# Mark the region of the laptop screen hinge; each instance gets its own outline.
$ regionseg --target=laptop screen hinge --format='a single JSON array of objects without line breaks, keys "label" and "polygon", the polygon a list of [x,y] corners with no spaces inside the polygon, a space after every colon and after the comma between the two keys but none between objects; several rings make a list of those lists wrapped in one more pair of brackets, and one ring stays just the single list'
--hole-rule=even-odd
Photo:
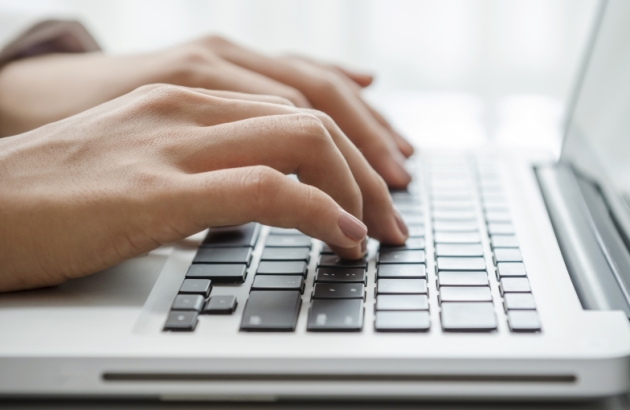
[{"label": "laptop screen hinge", "polygon": [[591,310],[623,310],[630,319],[630,255],[604,199],[596,184],[576,173],[570,165],[562,163],[537,167],[536,172],[541,190],[570,276],[583,308]]}]

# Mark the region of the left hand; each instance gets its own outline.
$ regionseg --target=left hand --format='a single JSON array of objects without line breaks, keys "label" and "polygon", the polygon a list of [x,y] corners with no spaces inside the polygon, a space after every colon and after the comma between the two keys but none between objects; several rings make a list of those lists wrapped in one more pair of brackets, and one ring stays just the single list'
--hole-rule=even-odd
[{"label": "left hand", "polygon": [[243,48],[219,37],[210,36],[168,49],[144,55],[110,56],[100,53],[76,54],[51,54],[14,61],[0,68],[0,136],[21,133],[75,114],[120,96],[146,84],[163,83],[216,90],[223,90],[280,96],[289,99],[295,106],[306,108],[313,107],[328,114],[359,149],[371,165],[391,187],[403,188],[412,180],[404,167],[404,159],[413,153],[413,147],[393,130],[383,117],[361,98],[360,91],[372,82],[371,76],[293,56],[271,57]]}]

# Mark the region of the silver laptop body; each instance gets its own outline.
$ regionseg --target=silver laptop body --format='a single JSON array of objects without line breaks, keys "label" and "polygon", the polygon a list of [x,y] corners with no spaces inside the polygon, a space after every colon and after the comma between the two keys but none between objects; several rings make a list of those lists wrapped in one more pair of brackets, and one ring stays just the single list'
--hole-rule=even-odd
[{"label": "silver laptop body", "polygon": [[326,252],[324,244],[293,231],[254,225],[212,229],[106,270],[53,288],[0,295],[0,395],[6,397],[37,396],[151,397],[166,400],[269,400],[297,398],[584,398],[622,393],[630,388],[630,211],[620,192],[630,185],[630,47],[630,2],[613,1],[601,9],[574,100],[561,159],[545,153],[487,147],[475,152],[431,152],[409,161],[415,178],[408,191],[391,193],[413,233],[405,248],[382,247],[372,240],[366,261],[341,261]]}]

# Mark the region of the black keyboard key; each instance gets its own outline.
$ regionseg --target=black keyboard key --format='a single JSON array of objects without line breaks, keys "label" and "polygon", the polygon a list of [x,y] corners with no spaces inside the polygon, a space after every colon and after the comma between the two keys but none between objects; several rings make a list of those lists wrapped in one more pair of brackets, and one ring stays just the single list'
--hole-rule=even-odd
[{"label": "black keyboard key", "polygon": [[435,242],[438,243],[462,244],[471,243],[481,243],[481,237],[479,233],[470,232],[468,233],[437,232],[436,232],[434,236]]},{"label": "black keyboard key", "polygon": [[313,300],[309,310],[307,330],[310,331],[360,331],[363,326],[364,310],[363,305],[363,301],[359,299],[318,299]]},{"label": "black keyboard key", "polygon": [[483,248],[481,244],[455,244],[438,243],[436,246],[436,255],[449,257],[450,256],[460,257],[473,256],[483,256]]},{"label": "black keyboard key", "polygon": [[308,262],[309,258],[310,249],[306,247],[289,247],[285,248],[265,248],[262,253],[261,260],[294,261],[303,261]]},{"label": "black keyboard key", "polygon": [[522,256],[520,250],[517,248],[498,248],[494,250],[494,259],[495,263],[506,262],[522,262]]},{"label": "black keyboard key", "polygon": [[427,281],[424,279],[377,279],[377,295],[386,294],[427,294]]},{"label": "black keyboard key", "polygon": [[489,286],[489,279],[486,271],[442,271],[438,273],[438,286]]},{"label": "black keyboard key", "polygon": [[316,283],[313,292],[313,299],[364,299],[365,291],[365,286],[361,283]]},{"label": "black keyboard key", "polygon": [[311,238],[307,236],[303,235],[269,235],[266,240],[265,245],[268,247],[311,247]]},{"label": "black keyboard key", "polygon": [[198,323],[198,313],[195,311],[171,311],[168,315],[164,328],[165,331],[193,331]]},{"label": "black keyboard key", "polygon": [[435,232],[478,232],[478,223],[475,221],[449,221],[435,220],[433,224],[433,228]]},{"label": "black keyboard key", "polygon": [[392,310],[398,311],[415,310],[428,310],[429,308],[428,295],[377,295],[376,300],[375,308],[377,311]]},{"label": "black keyboard key", "polygon": [[512,310],[508,312],[508,323],[511,331],[516,332],[535,332],[541,330],[541,325],[540,320],[538,314],[535,310]]},{"label": "black keyboard key", "polygon": [[500,289],[502,294],[509,293],[527,293],[531,292],[531,288],[528,279],[525,277],[514,277],[510,278],[509,277],[505,278],[500,278]]},{"label": "black keyboard key", "polygon": [[302,299],[299,291],[257,291],[251,291],[245,307],[242,318],[240,329],[246,331],[294,331],[296,326],[297,321]]},{"label": "black keyboard key", "polygon": [[510,223],[491,222],[489,223],[488,224],[488,232],[490,235],[509,234],[513,234],[515,233],[513,225]]},{"label": "black keyboard key", "polygon": [[298,290],[301,294],[304,289],[304,277],[300,275],[255,275],[251,290]]},{"label": "black keyboard key", "polygon": [[494,305],[490,302],[466,302],[462,303],[445,303],[441,305],[441,315],[442,327],[444,331],[491,331],[497,329],[497,318],[494,309]]},{"label": "black keyboard key", "polygon": [[204,308],[202,313],[207,314],[232,314],[236,310],[237,304],[237,298],[232,295],[216,295],[210,297]]},{"label": "black keyboard key", "polygon": [[425,263],[425,252],[422,250],[394,250],[384,249],[379,252],[378,257],[378,264],[420,264]]},{"label": "black keyboard key", "polygon": [[213,284],[224,283],[244,283],[247,273],[247,266],[244,264],[192,264],[187,273],[186,277],[195,279],[199,278],[210,279]]},{"label": "black keyboard key", "polygon": [[184,310],[201,311],[203,307],[205,300],[203,296],[199,295],[194,295],[180,294],[176,296],[171,309],[175,311],[176,310]]},{"label": "black keyboard key", "polygon": [[416,237],[414,238],[408,238],[404,245],[398,245],[380,244],[380,249],[383,250],[425,250],[425,239],[422,237]]},{"label": "black keyboard key", "polygon": [[257,271],[257,274],[262,275],[299,275],[306,276],[307,270],[307,264],[302,261],[260,261]]},{"label": "black keyboard key", "polygon": [[303,233],[296,229],[287,228],[271,227],[270,230],[270,234],[273,235],[304,235]]},{"label": "black keyboard key", "polygon": [[493,249],[498,248],[509,248],[518,247],[519,245],[516,235],[491,235],[491,245]]},{"label": "black keyboard key", "polygon": [[442,286],[439,290],[440,294],[439,297],[440,303],[447,302],[492,302],[492,295],[488,286]]},{"label": "black keyboard key", "polygon": [[497,263],[497,278],[499,279],[505,277],[523,277],[527,276],[525,268],[523,263]]},{"label": "black keyboard key", "polygon": [[375,315],[375,330],[383,332],[416,331],[428,331],[430,327],[430,319],[429,312],[425,311],[378,311]]},{"label": "black keyboard key", "polygon": [[212,288],[211,284],[211,280],[207,279],[185,279],[182,284],[179,291],[180,294],[199,294],[206,298],[209,295]]},{"label": "black keyboard key", "polygon": [[340,282],[345,283],[366,283],[366,278],[367,278],[365,269],[361,268],[342,268],[344,269],[322,267],[317,270],[315,278],[315,282],[323,282],[336,283]]},{"label": "black keyboard key", "polygon": [[418,279],[426,279],[426,266],[423,264],[382,264],[377,266],[377,279],[385,278]]},{"label": "black keyboard key", "polygon": [[484,258],[480,257],[437,257],[437,267],[438,271],[447,270],[459,271],[463,271],[486,270],[486,266]]},{"label": "black keyboard key", "polygon": [[349,260],[343,259],[336,255],[332,254],[321,254],[318,264],[318,267],[323,267],[346,268],[361,268],[365,269],[367,265],[365,258],[363,258],[356,260]]},{"label": "black keyboard key", "polygon": [[536,304],[533,295],[530,293],[506,293],[503,295],[504,301],[504,306],[506,311],[511,310],[531,310],[536,309]]},{"label": "black keyboard key", "polygon": [[221,227],[211,227],[207,236],[201,245],[203,247],[254,247],[260,232],[260,225],[256,223],[243,224],[245,225]]},{"label": "black keyboard key", "polygon": [[222,263],[229,264],[236,264],[241,263],[249,266],[252,256],[252,249],[248,247],[235,248],[200,248],[197,253],[192,263],[213,263],[218,264]]}]

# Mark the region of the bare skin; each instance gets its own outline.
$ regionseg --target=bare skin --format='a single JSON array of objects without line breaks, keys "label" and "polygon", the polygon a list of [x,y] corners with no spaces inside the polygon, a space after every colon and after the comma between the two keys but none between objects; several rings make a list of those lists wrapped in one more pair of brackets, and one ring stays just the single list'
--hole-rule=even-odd
[{"label": "bare skin", "polygon": [[70,116],[127,93],[143,85],[163,83],[208,89],[281,96],[304,108],[314,108],[328,114],[359,149],[374,168],[391,187],[404,188],[412,179],[403,166],[404,158],[413,154],[413,148],[371,107],[361,97],[360,90],[372,82],[371,76],[293,56],[271,57],[254,52],[216,36],[211,36],[155,53],[129,56],[109,56],[101,53],[48,55],[19,60],[0,68],[0,136],[15,135]]},{"label": "bare skin", "polygon": [[[365,253],[365,235],[390,243],[403,243],[407,236],[406,228],[393,206],[385,183],[341,130],[327,115],[313,110],[298,108],[282,98],[211,91],[166,85],[150,85],[79,114],[20,135],[0,140],[0,292],[54,285],[95,272],[168,243],[179,240],[209,227],[238,224],[255,221],[270,225],[298,229],[331,245],[338,254],[347,258],[357,258]],[[296,173],[300,182],[285,177],[290,173]]]}]

